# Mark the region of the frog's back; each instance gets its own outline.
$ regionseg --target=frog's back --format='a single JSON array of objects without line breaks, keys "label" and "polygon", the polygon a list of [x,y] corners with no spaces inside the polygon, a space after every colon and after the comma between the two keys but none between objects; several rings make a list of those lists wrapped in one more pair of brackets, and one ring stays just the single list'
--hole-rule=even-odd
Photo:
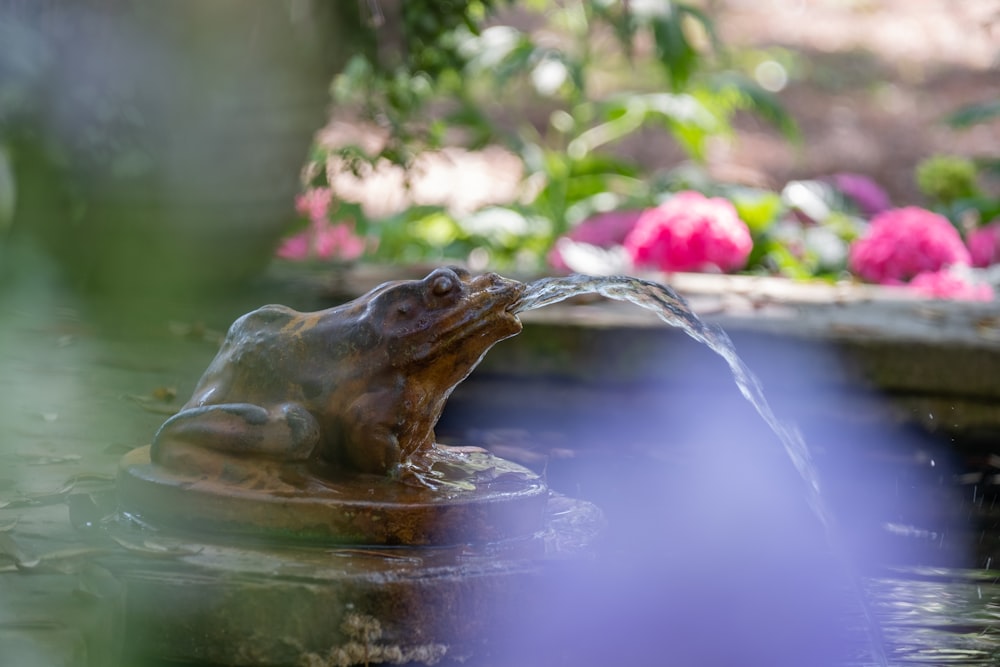
[{"label": "frog's back", "polygon": [[238,318],[230,328],[218,353],[201,378],[188,406],[242,402],[261,403],[273,398],[281,391],[287,391],[297,366],[289,361],[289,355],[294,354],[294,339],[288,332],[303,315],[283,305],[266,305]]}]

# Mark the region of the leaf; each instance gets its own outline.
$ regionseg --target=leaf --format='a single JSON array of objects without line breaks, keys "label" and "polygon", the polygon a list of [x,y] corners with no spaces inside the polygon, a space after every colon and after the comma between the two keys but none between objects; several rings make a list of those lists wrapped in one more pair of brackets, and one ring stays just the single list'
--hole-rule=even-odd
[{"label": "leaf", "polygon": [[157,558],[174,558],[198,554],[204,549],[201,547],[196,548],[186,547],[175,547],[169,546],[149,540],[144,540],[140,543],[133,542],[113,535],[111,537],[118,545],[132,553]]},{"label": "leaf", "polygon": [[336,214],[336,221],[353,221],[356,233],[361,236],[365,236],[369,235],[373,222],[364,211],[362,205],[358,203],[340,200],[338,203]]},{"label": "leaf", "polygon": [[1000,175],[1000,157],[984,157],[973,158],[978,168],[981,172],[991,173],[996,175]]},{"label": "leaf", "polygon": [[445,124],[450,128],[462,128],[468,132],[469,136],[465,142],[465,146],[471,150],[481,149],[493,141],[496,130],[489,118],[482,109],[464,100],[462,104],[455,110],[445,115],[443,119]]},{"label": "leaf", "polygon": [[5,555],[14,561],[16,568],[20,570],[36,568],[41,561],[38,557],[21,547],[7,531],[0,533],[0,554]]},{"label": "leaf", "polygon": [[945,117],[945,122],[952,127],[958,129],[963,129],[977,124],[991,121],[1000,118],[1000,99],[996,99],[970,104],[962,107]]},{"label": "leaf", "polygon": [[730,95],[734,106],[753,113],[779,130],[786,139],[796,142],[800,140],[800,131],[794,118],[781,103],[777,96],[763,88],[752,79],[736,72],[729,71],[711,75],[706,82],[710,89],[721,95]]},{"label": "leaf", "polygon": [[633,55],[634,45],[637,28],[637,22],[634,14],[628,2],[594,2],[591,7],[595,17],[599,18],[612,28],[621,48],[625,51],[627,57],[631,59]]},{"label": "leaf", "polygon": [[108,570],[93,563],[88,563],[79,570],[77,587],[74,591],[75,594],[94,599],[116,599],[121,597],[124,591],[124,585]]},{"label": "leaf", "polygon": [[719,52],[723,50],[722,42],[715,28],[714,22],[708,14],[698,7],[688,4],[676,3],[677,12],[683,16],[686,15],[691,17],[701,25],[708,37],[714,51]]},{"label": "leaf", "polygon": [[684,89],[696,68],[698,55],[688,40],[683,28],[684,12],[679,10],[677,3],[670,3],[672,10],[654,18],[652,28],[657,57],[660,63],[667,71],[672,89],[676,92]]},{"label": "leaf", "polygon": [[694,160],[700,163],[704,163],[706,156],[706,141],[713,134],[702,127],[690,124],[672,123],[670,127],[671,133],[688,155]]},{"label": "leaf", "polygon": [[781,196],[771,191],[744,189],[731,194],[730,199],[734,205],[740,218],[747,223],[753,236],[759,235],[768,229],[775,221],[783,209]]},{"label": "leaf", "polygon": [[172,416],[178,412],[178,407],[165,404],[161,401],[148,396],[136,395],[129,394],[124,396],[135,403],[147,412],[168,416]]}]

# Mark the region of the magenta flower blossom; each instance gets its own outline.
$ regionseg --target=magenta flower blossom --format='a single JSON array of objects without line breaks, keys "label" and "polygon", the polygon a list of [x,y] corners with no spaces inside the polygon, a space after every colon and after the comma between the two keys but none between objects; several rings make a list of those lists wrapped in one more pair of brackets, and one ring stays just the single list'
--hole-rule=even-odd
[{"label": "magenta flower blossom", "polygon": [[626,249],[636,267],[652,267],[667,271],[730,271],[744,267],[752,247],[752,240],[748,227],[739,217],[733,203],[723,198],[707,198],[697,191],[683,191],[657,207],[644,211],[624,241]]},{"label": "magenta flower blossom", "polygon": [[[608,248],[622,244],[628,233],[632,230],[643,211],[639,210],[624,210],[600,213],[584,220],[570,230],[564,237],[579,243],[585,243],[603,248]],[[570,270],[561,254],[557,243],[550,252],[547,259],[551,266],[562,271]]]},{"label": "magenta flower blossom", "polygon": [[900,284],[908,281],[920,273],[933,272],[952,265],[969,265],[970,256],[957,231],[945,217],[918,207],[907,207],[886,211],[873,218],[867,232],[853,243],[849,251],[848,266],[852,272],[869,282],[885,284]]},{"label": "magenta flower blossom", "polygon": [[310,188],[303,193],[297,196],[295,204],[296,211],[302,216],[314,222],[318,220],[326,220],[332,200],[333,191],[329,188]]},{"label": "magenta flower blossom", "polygon": [[976,267],[986,267],[992,264],[1000,262],[1000,218],[990,223],[972,230],[968,235],[967,242],[972,265]]},{"label": "magenta flower blossom", "polygon": [[328,219],[332,198],[332,191],[327,188],[311,188],[296,199],[296,209],[299,214],[309,219],[309,225],[306,230],[285,239],[276,252],[278,257],[298,261],[310,259],[331,260],[329,259],[352,260],[360,256],[365,251],[365,240],[354,233],[353,225],[347,222],[333,223]]},{"label": "magenta flower blossom", "polygon": [[353,225],[349,223],[332,223],[326,220],[312,221],[307,229],[284,240],[275,253],[281,258],[299,261],[309,259],[332,260],[330,259],[354,260],[365,252],[365,240],[354,233]]},{"label": "magenta flower blossom", "polygon": [[962,275],[946,270],[920,273],[911,280],[908,287],[927,297],[945,299],[951,299],[975,301],[990,301],[994,295],[992,287],[988,284],[971,282]]},{"label": "magenta flower blossom", "polygon": [[832,176],[833,186],[854,203],[864,215],[870,217],[890,209],[892,205],[888,195],[880,186],[871,179],[863,175],[852,173],[839,173]]}]

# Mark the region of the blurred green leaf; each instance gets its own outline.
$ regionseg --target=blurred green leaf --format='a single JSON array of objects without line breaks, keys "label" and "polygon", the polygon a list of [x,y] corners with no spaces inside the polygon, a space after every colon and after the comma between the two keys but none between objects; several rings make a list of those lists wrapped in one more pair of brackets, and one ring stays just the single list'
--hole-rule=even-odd
[{"label": "blurred green leaf", "polygon": [[916,180],[920,191],[935,202],[946,206],[957,200],[973,198],[977,193],[977,168],[970,158],[952,155],[936,155],[921,161],[917,166],[915,172]]},{"label": "blurred green leaf", "polygon": [[978,157],[974,160],[980,172],[1000,175],[1000,157]]},{"label": "blurred green leaf", "polygon": [[734,205],[740,218],[746,222],[753,236],[758,236],[764,232],[773,224],[784,209],[780,195],[773,192],[762,190],[741,189],[730,193],[730,199]]},{"label": "blurred green leaf", "polygon": [[800,141],[800,132],[796,121],[788,112],[775,95],[763,88],[752,79],[738,72],[727,71],[713,74],[707,78],[707,85],[714,91],[728,98],[734,108],[749,111],[771,124],[789,141]]},{"label": "blurred green leaf", "polygon": [[[415,207],[377,222],[342,204],[337,214],[354,217],[357,230],[377,239],[376,257],[395,262],[463,256],[481,247],[495,260],[520,261],[526,251],[540,259],[555,236],[589,210],[605,210],[610,200],[648,205],[654,197],[682,185],[677,177],[641,166],[636,159],[609,156],[620,142],[636,132],[650,130],[669,134],[692,161],[704,162],[709,138],[731,135],[733,113],[745,109],[776,125],[788,139],[797,136],[795,123],[775,98],[746,77],[722,69],[723,46],[709,11],[688,2],[630,3],[619,0],[527,0],[519,4],[518,25],[486,24],[482,20],[497,2],[414,0],[403,5],[405,41],[421,53],[405,55],[391,68],[356,57],[331,86],[338,103],[350,105],[389,132],[388,142],[374,155],[356,146],[341,147],[332,163],[361,177],[386,161],[409,168],[420,151],[456,142],[471,148],[503,143],[521,159],[527,192],[535,193],[532,201],[508,205],[509,220],[521,220],[520,233],[511,224],[488,231],[459,223],[439,207]],[[743,214],[756,229],[765,229],[777,214],[771,195],[743,203]],[[632,50],[639,40],[653,48]],[[622,71],[624,54],[630,71]]]},{"label": "blurred green leaf", "polygon": [[611,27],[619,44],[629,58],[633,57],[633,48],[636,34],[639,26],[634,12],[628,2],[622,2],[614,0],[599,0],[592,3],[592,10],[595,16]]},{"label": "blurred green leaf", "polygon": [[945,122],[953,128],[962,129],[981,123],[988,122],[1000,118],[1000,99],[996,99],[978,103],[967,105],[950,114],[945,118]]},{"label": "blurred green leaf", "polygon": [[688,40],[683,27],[684,13],[676,10],[677,3],[669,3],[670,10],[652,21],[652,30],[657,58],[668,74],[670,86],[674,92],[682,90],[690,78],[696,67],[697,53]]},{"label": "blurred green leaf", "polygon": [[813,271],[804,260],[792,253],[790,249],[779,243],[772,242],[767,246],[766,253],[766,260],[773,264],[778,273],[786,277],[797,280],[805,280],[812,277]]},{"label": "blurred green leaf", "polygon": [[723,49],[721,40],[715,28],[714,21],[710,18],[708,14],[698,7],[685,3],[674,3],[676,7],[676,11],[680,13],[682,17],[686,16],[691,18],[697,22],[705,32],[708,37],[714,51],[719,52]]}]

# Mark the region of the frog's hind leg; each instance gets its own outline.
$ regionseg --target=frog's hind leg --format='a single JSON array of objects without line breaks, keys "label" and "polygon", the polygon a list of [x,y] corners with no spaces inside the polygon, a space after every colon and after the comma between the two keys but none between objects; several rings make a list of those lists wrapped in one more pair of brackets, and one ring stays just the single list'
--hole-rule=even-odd
[{"label": "frog's hind leg", "polygon": [[209,452],[226,454],[238,459],[259,457],[286,462],[306,460],[316,447],[320,434],[318,422],[305,408],[296,403],[284,403],[269,410],[248,402],[194,407],[183,410],[166,421],[154,436],[151,452],[152,460],[169,468],[178,468],[187,471],[197,466],[199,455]]}]

